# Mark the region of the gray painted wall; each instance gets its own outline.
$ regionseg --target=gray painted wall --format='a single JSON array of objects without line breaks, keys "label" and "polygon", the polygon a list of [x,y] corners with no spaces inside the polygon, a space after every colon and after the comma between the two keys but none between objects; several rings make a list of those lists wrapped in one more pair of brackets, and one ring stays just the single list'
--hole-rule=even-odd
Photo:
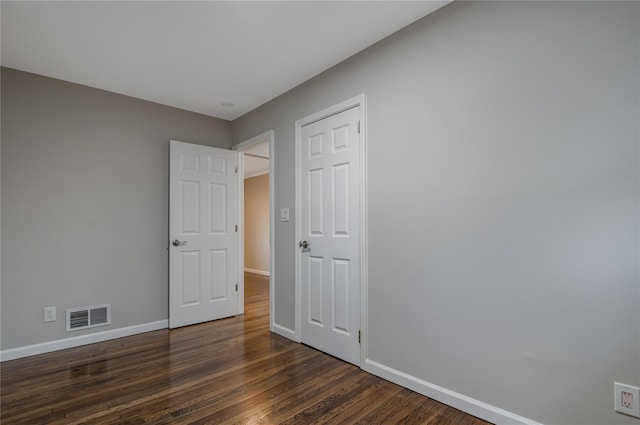
[{"label": "gray painted wall", "polygon": [[[231,140],[229,122],[116,94],[9,69],[2,68],[2,153],[1,176],[2,228],[1,349],[7,349],[95,332],[168,319],[168,156],[170,139],[228,148]],[[65,333],[64,308],[112,303],[112,326],[70,333]],[[57,306],[58,321],[43,324],[44,306]]]},{"label": "gray painted wall", "polygon": [[[640,385],[639,181],[640,9],[638,2],[455,2],[232,123],[234,141],[242,141],[270,129],[275,129],[275,209],[294,206],[294,121],[363,92],[367,94],[369,259],[369,319],[366,328],[370,359],[424,380],[534,420],[550,424],[637,424],[639,420],[613,413],[613,381]],[[294,216],[290,223],[275,222],[275,323],[294,329]]]}]

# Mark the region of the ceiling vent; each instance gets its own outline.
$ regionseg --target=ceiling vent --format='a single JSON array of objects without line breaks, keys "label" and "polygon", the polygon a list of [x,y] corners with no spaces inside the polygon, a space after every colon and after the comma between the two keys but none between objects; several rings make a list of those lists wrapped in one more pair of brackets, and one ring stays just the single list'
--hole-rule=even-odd
[{"label": "ceiling vent", "polygon": [[66,332],[108,325],[111,323],[111,304],[105,304],[96,306],[70,309],[66,309]]}]

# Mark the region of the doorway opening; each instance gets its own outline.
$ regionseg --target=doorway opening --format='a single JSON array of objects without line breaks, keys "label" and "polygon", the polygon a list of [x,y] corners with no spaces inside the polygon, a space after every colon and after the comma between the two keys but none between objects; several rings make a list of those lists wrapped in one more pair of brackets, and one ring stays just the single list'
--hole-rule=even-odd
[{"label": "doorway opening", "polygon": [[[274,314],[273,309],[273,278],[274,274],[273,241],[273,173],[272,158],[274,135],[274,131],[268,131],[234,146],[233,150],[243,152],[243,175],[244,187],[242,195],[244,200],[243,222],[242,231],[245,285],[252,285],[259,292],[266,290],[269,295],[269,304],[270,328],[272,328]],[[244,291],[245,297],[257,291]]]}]

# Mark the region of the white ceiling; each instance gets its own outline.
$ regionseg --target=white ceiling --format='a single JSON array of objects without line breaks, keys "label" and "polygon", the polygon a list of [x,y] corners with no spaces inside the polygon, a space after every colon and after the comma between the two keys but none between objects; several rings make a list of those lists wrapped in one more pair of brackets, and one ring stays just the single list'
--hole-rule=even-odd
[{"label": "white ceiling", "polygon": [[450,2],[446,1],[143,1],[43,1],[3,1],[1,5],[1,62],[3,66],[73,82],[229,120],[233,120]]},{"label": "white ceiling", "polygon": [[265,174],[269,172],[269,160],[245,156],[243,165],[244,167],[244,177],[245,179]]},{"label": "white ceiling", "polygon": [[269,172],[269,160],[270,156],[269,147],[269,142],[263,142],[243,150],[244,154],[244,178],[248,178],[264,174]]}]

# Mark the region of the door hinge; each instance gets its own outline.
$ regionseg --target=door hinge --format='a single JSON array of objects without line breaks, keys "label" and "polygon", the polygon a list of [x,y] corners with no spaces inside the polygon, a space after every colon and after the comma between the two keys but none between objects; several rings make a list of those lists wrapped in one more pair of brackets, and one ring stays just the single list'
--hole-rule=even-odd
[{"label": "door hinge", "polygon": [[359,135],[360,133],[360,121],[358,121],[357,126],[357,131]]},{"label": "door hinge", "polygon": [[235,166],[235,172],[237,175],[238,171],[238,166]]},{"label": "door hinge", "polygon": [[238,284],[235,284],[235,291],[238,292]]},{"label": "door hinge", "polygon": [[358,334],[358,343],[361,343],[361,332],[359,329]]},{"label": "door hinge", "polygon": [[238,232],[238,226],[236,223],[235,228],[235,232]]}]

